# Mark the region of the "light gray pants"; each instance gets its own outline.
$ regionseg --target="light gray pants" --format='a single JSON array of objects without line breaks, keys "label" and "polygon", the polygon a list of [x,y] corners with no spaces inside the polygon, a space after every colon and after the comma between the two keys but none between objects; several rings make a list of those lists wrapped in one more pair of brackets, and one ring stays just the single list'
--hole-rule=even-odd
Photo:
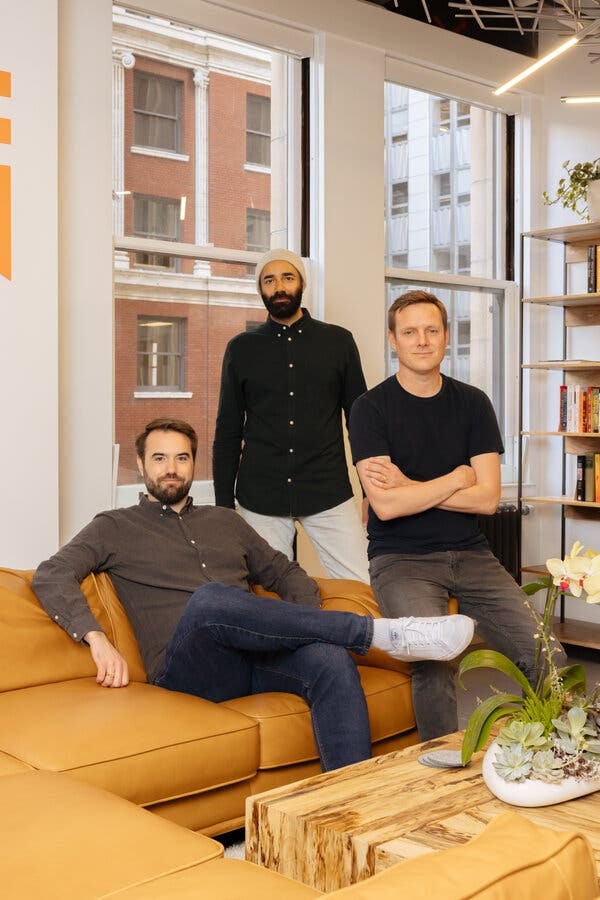
[{"label": "light gray pants", "polygon": [[[370,562],[371,584],[383,615],[388,617],[409,616],[437,616],[447,614],[449,594],[458,599],[460,613],[476,619],[478,632],[490,647],[508,656],[531,682],[534,678],[535,622],[524,604],[525,595],[519,586],[488,549],[479,550],[449,551],[424,554],[388,554],[375,557]],[[421,740],[427,740],[456,731],[458,726],[455,687],[455,667],[450,663],[423,661],[412,664],[412,692],[418,730]],[[566,665],[566,656],[557,642],[560,652],[553,658],[557,666]]]},{"label": "light gray pants", "polygon": [[337,506],[309,516],[287,517],[268,516],[253,512],[238,505],[238,512],[271,546],[285,554],[291,560],[293,556],[293,543],[296,531],[294,522],[299,522],[311,540],[324,567],[330,577],[353,579],[369,583],[366,534],[361,522],[358,507],[355,500],[352,498]]}]

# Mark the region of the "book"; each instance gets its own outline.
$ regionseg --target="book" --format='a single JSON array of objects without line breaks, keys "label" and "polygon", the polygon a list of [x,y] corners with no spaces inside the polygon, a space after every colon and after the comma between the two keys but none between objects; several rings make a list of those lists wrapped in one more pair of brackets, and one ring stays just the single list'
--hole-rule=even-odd
[{"label": "book", "polygon": [[585,455],[578,454],[576,458],[576,463],[577,467],[576,472],[576,482],[575,495],[574,499],[578,501],[585,501],[585,483],[584,479],[585,467]]},{"label": "book", "polygon": [[566,432],[567,428],[567,385],[561,385],[559,389],[559,420],[558,431],[562,432]]},{"label": "book", "polygon": [[600,452],[596,452],[594,455],[594,474],[595,494],[594,498],[596,503],[600,503]]},{"label": "book", "polygon": [[589,245],[587,248],[587,291],[590,293],[595,293],[597,288],[597,249],[596,245]]},{"label": "book", "polygon": [[594,502],[595,500],[595,489],[594,466],[594,454],[589,453],[584,455],[584,500]]}]

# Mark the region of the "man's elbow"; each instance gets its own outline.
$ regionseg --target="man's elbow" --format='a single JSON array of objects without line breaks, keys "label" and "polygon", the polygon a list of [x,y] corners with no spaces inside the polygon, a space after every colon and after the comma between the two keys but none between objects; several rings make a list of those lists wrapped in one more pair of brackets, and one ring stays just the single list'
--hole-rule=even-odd
[{"label": "man's elbow", "polygon": [[478,510],[479,514],[486,515],[491,515],[495,514],[498,508],[500,500],[499,496],[494,495],[488,499],[484,499],[480,509]]},{"label": "man's elbow", "polygon": [[391,509],[389,504],[382,500],[369,498],[369,504],[377,517],[381,521],[389,521],[398,517],[396,512],[392,509]]}]

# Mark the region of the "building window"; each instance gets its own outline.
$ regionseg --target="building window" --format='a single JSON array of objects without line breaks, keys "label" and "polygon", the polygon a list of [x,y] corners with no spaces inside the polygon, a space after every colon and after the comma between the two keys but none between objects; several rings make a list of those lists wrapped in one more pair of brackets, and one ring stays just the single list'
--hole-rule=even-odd
[{"label": "building window", "polygon": [[392,216],[404,214],[408,213],[408,181],[403,181],[392,184],[392,191],[391,212]]},{"label": "building window", "polygon": [[[179,240],[180,232],[180,215],[181,203],[180,199],[172,199],[160,197],[135,194],[133,198],[134,222],[134,235],[142,237],[173,241]],[[176,258],[167,254],[146,253],[138,252],[135,255],[135,265],[142,266],[154,266],[164,268],[176,268]]]},{"label": "building window", "polygon": [[134,142],[136,146],[155,148],[175,152],[181,152],[181,114],[182,82],[141,71],[134,70]]},{"label": "building window", "polygon": [[451,177],[449,172],[434,176],[434,186],[435,208],[440,208],[449,207],[451,204]]},{"label": "building window", "polygon": [[270,211],[251,208],[247,210],[246,226],[247,242],[247,249],[258,252],[264,252],[270,248]]},{"label": "building window", "polygon": [[271,103],[269,97],[248,93],[246,99],[246,162],[270,169],[271,161]]},{"label": "building window", "polygon": [[137,327],[137,386],[140,391],[184,391],[184,350],[185,320],[180,318],[138,316]]}]

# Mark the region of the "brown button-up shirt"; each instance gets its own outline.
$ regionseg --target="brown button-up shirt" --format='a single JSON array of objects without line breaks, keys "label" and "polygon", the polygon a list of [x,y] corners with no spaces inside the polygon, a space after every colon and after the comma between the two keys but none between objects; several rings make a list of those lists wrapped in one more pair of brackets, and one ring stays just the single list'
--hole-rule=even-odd
[{"label": "brown button-up shirt", "polygon": [[181,512],[143,497],[138,506],[102,512],[85,528],[53,556],[38,567],[33,580],[33,588],[46,612],[77,641],[91,630],[102,630],[89,608],[79,585],[90,572],[108,572],[134,629],[150,682],[160,669],[167,645],[191,595],[198,587],[210,581],[249,589],[250,584],[260,584],[289,601],[317,607],[321,604],[317,586],[299,566],[271,547],[233,510],[210,506],[194,506],[191,498]]}]

